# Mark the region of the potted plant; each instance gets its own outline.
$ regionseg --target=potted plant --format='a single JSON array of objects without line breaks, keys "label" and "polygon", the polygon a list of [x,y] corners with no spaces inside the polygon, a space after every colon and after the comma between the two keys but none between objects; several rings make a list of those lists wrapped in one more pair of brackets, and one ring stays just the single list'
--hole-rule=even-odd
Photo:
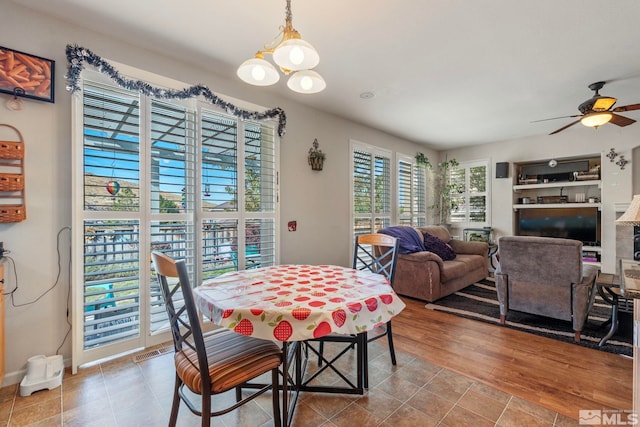
[{"label": "potted plant", "polygon": [[313,147],[309,149],[308,156],[308,162],[311,166],[312,170],[321,171],[323,168],[323,164],[325,157],[325,153],[317,147],[319,147],[318,140],[314,138]]},{"label": "potted plant", "polygon": [[429,208],[434,210],[434,219],[436,223],[443,225],[449,225],[449,216],[452,210],[456,210],[459,206],[455,195],[462,193],[464,189],[462,184],[454,183],[450,182],[449,175],[451,170],[457,168],[459,164],[456,159],[446,160],[434,166],[423,153],[416,153],[416,163],[429,169],[432,173],[433,203]]}]

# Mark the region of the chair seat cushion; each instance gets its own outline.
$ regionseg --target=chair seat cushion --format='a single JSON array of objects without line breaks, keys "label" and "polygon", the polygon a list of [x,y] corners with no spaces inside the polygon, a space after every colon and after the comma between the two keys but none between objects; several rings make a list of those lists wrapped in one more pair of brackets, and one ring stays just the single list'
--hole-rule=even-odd
[{"label": "chair seat cushion", "polygon": [[[224,392],[252,379],[279,366],[282,360],[282,351],[275,342],[244,336],[227,329],[219,329],[204,337],[207,356],[209,363],[209,374],[212,392],[217,393]],[[191,391],[199,394],[203,391],[196,352],[190,348],[185,346],[182,350],[176,353],[174,357],[177,374]]]}]

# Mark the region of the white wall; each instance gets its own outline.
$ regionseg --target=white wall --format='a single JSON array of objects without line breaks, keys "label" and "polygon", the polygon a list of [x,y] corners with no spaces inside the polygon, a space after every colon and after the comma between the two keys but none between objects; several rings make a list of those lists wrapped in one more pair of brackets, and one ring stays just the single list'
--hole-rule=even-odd
[{"label": "white wall", "polygon": [[[61,275],[57,285],[36,303],[14,308],[8,296],[6,306],[6,374],[4,384],[19,382],[28,357],[39,354],[54,355],[67,333],[66,311],[69,282],[70,233],[65,229],[71,223],[71,124],[70,94],[65,90],[66,44],[78,44],[105,58],[191,84],[204,83],[215,93],[245,100],[269,108],[280,106],[287,112],[287,131],[281,142],[281,262],[286,263],[327,263],[345,265],[350,264],[349,183],[349,142],[351,138],[413,155],[419,150],[434,158],[436,153],[409,142],[275,96],[267,90],[246,85],[235,77],[225,78],[198,67],[197,58],[190,64],[131,46],[67,23],[48,18],[8,1],[0,0],[1,13],[4,18],[0,30],[1,45],[51,59],[56,61],[55,104],[25,100],[22,112],[11,111],[4,107],[11,96],[0,94],[0,122],[16,126],[24,136],[26,148],[26,182],[28,219],[22,223],[0,224],[0,239],[15,261],[19,289],[13,294],[16,305],[32,301],[55,285],[58,272],[57,235],[60,230]],[[306,158],[315,137],[327,157],[323,172],[312,172]],[[14,268],[9,264],[5,270],[5,290],[15,287]],[[298,220],[298,232],[288,232],[286,225],[288,220]],[[68,338],[60,352],[68,359],[72,351]],[[0,139],[13,139],[11,132],[0,130]]]},{"label": "white wall", "polygon": [[[590,129],[578,124],[556,135],[546,135],[518,140],[501,142],[447,151],[448,157],[463,161],[479,159],[489,159],[495,172],[495,162],[510,162],[509,179],[497,179],[494,171],[491,186],[491,223],[496,237],[513,234],[512,186],[514,185],[514,162],[569,158],[599,154],[603,157],[601,173],[602,185],[601,191],[602,207],[601,219],[602,223],[602,271],[611,273],[615,272],[615,203],[627,203],[631,200],[633,193],[632,179],[633,171],[639,168],[633,160],[633,149],[640,144],[640,125],[634,125],[622,128],[612,125],[606,125],[598,129]],[[605,156],[611,148],[630,161],[623,170]]]}]

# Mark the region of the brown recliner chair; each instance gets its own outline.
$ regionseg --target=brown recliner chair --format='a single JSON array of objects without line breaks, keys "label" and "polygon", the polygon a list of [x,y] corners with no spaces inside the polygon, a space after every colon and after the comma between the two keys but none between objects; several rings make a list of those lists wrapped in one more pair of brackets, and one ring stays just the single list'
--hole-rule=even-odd
[{"label": "brown recliner chair", "polygon": [[576,342],[580,342],[580,336],[595,295],[595,284],[598,268],[593,265],[582,265],[582,242],[561,238],[521,236],[505,236],[498,239],[499,266],[495,273],[497,293],[500,309],[500,322],[504,325],[509,309],[572,322]]}]

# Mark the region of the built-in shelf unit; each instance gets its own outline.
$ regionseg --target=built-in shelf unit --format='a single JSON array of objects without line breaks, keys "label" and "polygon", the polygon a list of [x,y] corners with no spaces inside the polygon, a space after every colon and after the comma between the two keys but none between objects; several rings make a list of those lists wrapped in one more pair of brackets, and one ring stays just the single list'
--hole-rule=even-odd
[{"label": "built-in shelf unit", "polygon": [[514,234],[572,238],[583,241],[584,262],[599,264],[601,249],[599,245],[601,233],[600,229],[601,191],[600,168],[601,163],[600,156],[572,159],[558,159],[524,163],[516,163],[513,190]]}]

